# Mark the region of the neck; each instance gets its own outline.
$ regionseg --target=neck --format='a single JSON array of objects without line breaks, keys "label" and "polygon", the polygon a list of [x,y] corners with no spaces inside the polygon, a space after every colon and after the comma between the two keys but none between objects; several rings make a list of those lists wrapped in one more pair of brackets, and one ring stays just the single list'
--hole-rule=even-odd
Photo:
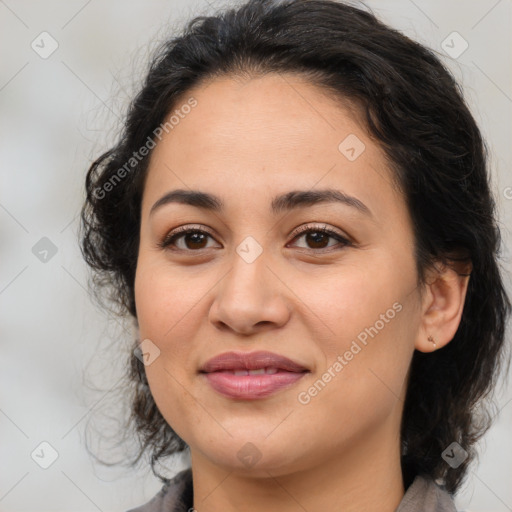
[{"label": "neck", "polygon": [[388,428],[369,439],[366,434],[363,444],[355,442],[350,450],[338,451],[334,449],[331,457],[322,459],[318,464],[309,463],[306,468],[277,475],[272,469],[260,470],[257,477],[241,473],[232,468],[219,467],[196,451],[191,450],[194,493],[194,509],[203,512],[233,512],[241,510],[248,512],[260,512],[277,509],[281,512],[295,512],[302,509],[311,512],[324,512],[328,510],[342,510],[346,512],[395,512],[405,493],[400,462],[400,442],[389,434],[395,430]]}]

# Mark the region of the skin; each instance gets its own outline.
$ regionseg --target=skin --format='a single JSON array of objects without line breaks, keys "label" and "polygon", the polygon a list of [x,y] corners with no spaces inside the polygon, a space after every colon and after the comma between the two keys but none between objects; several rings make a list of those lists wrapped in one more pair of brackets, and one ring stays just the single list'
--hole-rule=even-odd
[{"label": "skin", "polygon": [[[142,201],[140,244],[135,284],[135,293],[140,340],[149,339],[161,352],[146,369],[151,391],[164,418],[190,447],[194,486],[194,508],[199,511],[323,511],[328,510],[393,512],[405,495],[400,464],[399,432],[409,368],[414,349],[429,353],[435,347],[426,339],[432,334],[439,350],[452,339],[459,325],[468,281],[446,267],[431,272],[421,296],[413,254],[413,229],[403,196],[394,188],[383,152],[369,136],[356,113],[301,77],[289,74],[271,74],[263,77],[215,79],[187,92],[198,104],[158,142],[152,154]],[[229,399],[214,391],[197,371],[211,357],[230,350],[269,350],[289,357],[311,370],[299,382],[264,399],[249,401]],[[372,211],[372,218],[345,204],[327,203],[304,207],[274,216],[269,209],[273,196],[293,190],[314,190],[332,187],[358,198]],[[360,332],[376,323],[397,302],[403,307],[306,405],[299,402],[298,393],[306,391],[347,351]],[[178,188],[199,190],[220,196],[226,207],[221,214],[178,203],[165,205],[150,215],[151,206],[167,192]],[[172,247],[162,248],[158,245],[173,229],[187,225],[211,232],[201,243],[184,235]],[[327,235],[319,239],[293,233],[304,224],[313,228],[325,225],[352,241],[346,246]],[[361,155],[352,162],[337,149],[348,134],[355,134],[366,146]],[[250,264],[235,251],[248,235],[260,244],[263,253]],[[249,441],[260,459],[248,468],[236,454]]]}]

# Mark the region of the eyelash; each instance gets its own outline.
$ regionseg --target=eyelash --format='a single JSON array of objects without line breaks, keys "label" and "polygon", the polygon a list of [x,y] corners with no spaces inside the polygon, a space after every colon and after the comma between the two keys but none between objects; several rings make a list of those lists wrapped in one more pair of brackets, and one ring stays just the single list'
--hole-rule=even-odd
[{"label": "eyelash", "polygon": [[[325,234],[341,243],[344,247],[349,246],[353,246],[352,242],[338,233],[326,227],[326,225],[317,227],[308,225],[300,228],[294,233],[292,240],[293,241],[305,234],[312,233],[321,233]],[[175,244],[175,241],[187,234],[194,233],[199,233],[208,235],[213,238],[213,235],[206,230],[195,228],[188,226],[183,226],[178,228],[165,236],[163,240],[157,245],[162,249],[166,249]],[[316,252],[331,252],[336,245],[321,249],[304,249]],[[198,252],[203,249],[192,250],[194,249],[171,249],[177,251]]]}]

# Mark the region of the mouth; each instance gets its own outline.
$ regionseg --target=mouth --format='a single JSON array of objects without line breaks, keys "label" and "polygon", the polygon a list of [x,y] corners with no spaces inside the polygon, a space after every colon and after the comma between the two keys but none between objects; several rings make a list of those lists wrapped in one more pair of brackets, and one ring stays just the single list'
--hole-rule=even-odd
[{"label": "mouth", "polygon": [[252,400],[264,398],[278,391],[291,386],[311,371],[304,366],[284,356],[268,352],[255,352],[251,353],[237,352],[228,352],[220,355],[208,361],[199,372],[207,381],[213,389],[225,397],[242,400]]},{"label": "mouth", "polygon": [[207,361],[200,369],[200,373],[212,373],[218,371],[259,371],[261,375],[262,370],[271,373],[275,369],[284,371],[300,373],[309,370],[305,366],[289,358],[282,355],[264,351],[256,352],[227,352],[219,355]]},{"label": "mouth", "polygon": [[270,367],[266,368],[254,369],[249,370],[245,369],[233,370],[218,370],[215,372],[208,372],[211,373],[221,373],[230,374],[238,376],[257,375],[272,375],[285,370],[275,367]]}]

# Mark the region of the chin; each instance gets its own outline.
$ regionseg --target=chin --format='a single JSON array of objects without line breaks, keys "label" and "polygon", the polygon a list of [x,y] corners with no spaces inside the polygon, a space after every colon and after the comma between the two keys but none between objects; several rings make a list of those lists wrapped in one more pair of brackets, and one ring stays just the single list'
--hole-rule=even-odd
[{"label": "chin", "polygon": [[[286,447],[279,437],[265,439],[270,430],[267,430],[266,434],[253,436],[249,435],[228,437],[228,435],[217,443],[212,440],[204,448],[199,447],[202,453],[210,462],[226,471],[257,478],[265,478],[283,475],[296,471],[307,465],[308,455],[297,453],[297,443],[291,443]],[[303,464],[299,463],[302,457]]]}]

